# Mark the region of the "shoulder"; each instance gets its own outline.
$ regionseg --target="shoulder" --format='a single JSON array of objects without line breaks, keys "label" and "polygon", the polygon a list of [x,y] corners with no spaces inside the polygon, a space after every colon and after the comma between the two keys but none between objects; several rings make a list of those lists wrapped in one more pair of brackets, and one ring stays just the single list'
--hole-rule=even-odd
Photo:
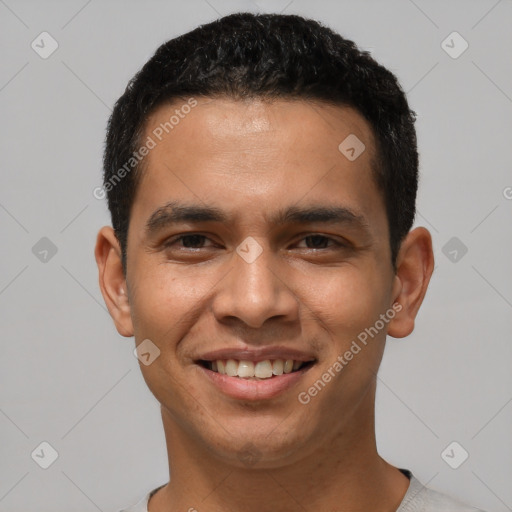
[{"label": "shoulder", "polygon": [[447,495],[428,488],[423,485],[411,474],[409,488],[397,512],[485,512],[465,504]]},{"label": "shoulder", "polygon": [[126,508],[124,508],[118,512],[147,512],[147,506],[149,499],[150,495],[149,493],[146,495],[139,501],[135,504]]},{"label": "shoulder", "polygon": [[161,488],[166,484],[164,484],[154,489],[141,498],[137,503],[121,510],[118,512],[148,512],[148,505],[150,498]]}]

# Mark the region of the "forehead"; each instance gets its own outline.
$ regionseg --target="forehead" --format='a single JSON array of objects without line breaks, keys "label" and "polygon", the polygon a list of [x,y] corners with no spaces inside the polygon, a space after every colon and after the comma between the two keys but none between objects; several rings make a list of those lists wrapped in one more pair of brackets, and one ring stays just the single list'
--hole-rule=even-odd
[{"label": "forehead", "polygon": [[185,98],[159,107],[147,120],[144,141],[152,139],[153,147],[144,159],[142,177],[138,187],[133,212],[147,219],[157,208],[177,199],[223,208],[233,214],[231,218],[247,216],[254,222],[272,217],[273,213],[300,202],[325,202],[331,205],[337,204],[367,216],[383,214],[383,201],[373,179],[374,140],[370,126],[359,113],[350,108],[300,100],[236,100],[221,98]]},{"label": "forehead", "polygon": [[[172,149],[174,158],[180,158],[182,147],[186,151],[196,142],[196,151],[189,159],[208,153],[209,157],[228,151],[233,157],[248,149],[254,150],[256,145],[260,145],[262,150],[259,156],[263,158],[273,151],[283,155],[286,150],[291,150],[302,156],[306,153],[314,159],[320,153],[326,153],[340,157],[339,144],[349,136],[356,137],[365,144],[365,154],[361,160],[368,163],[374,152],[373,133],[367,121],[353,108],[328,104],[316,101],[296,100],[268,100],[259,98],[242,100],[202,97],[176,100],[159,107],[148,119],[146,125],[146,134],[154,138],[160,149]],[[163,151],[152,151],[148,157],[150,161]]]}]

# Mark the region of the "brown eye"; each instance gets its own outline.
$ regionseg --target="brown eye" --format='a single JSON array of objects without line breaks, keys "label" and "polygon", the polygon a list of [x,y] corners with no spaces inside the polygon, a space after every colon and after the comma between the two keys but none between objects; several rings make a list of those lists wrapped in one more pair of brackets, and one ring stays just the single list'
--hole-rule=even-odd
[{"label": "brown eye", "polygon": [[203,247],[204,243],[208,238],[202,234],[192,234],[181,235],[171,239],[164,243],[164,247],[173,247],[180,244],[182,248],[195,249],[199,249]]},{"label": "brown eye", "polygon": [[300,244],[304,241],[307,247],[302,247],[300,248],[315,249],[328,249],[334,247],[342,247],[343,245],[342,243],[337,241],[332,238],[323,235],[317,234],[312,234],[314,235],[309,235],[301,239]]},{"label": "brown eye", "polygon": [[332,240],[324,236],[320,235],[312,235],[304,238],[304,240],[311,242],[311,247],[308,248],[314,248],[316,249],[321,248],[326,248],[329,241],[333,241]]},{"label": "brown eye", "polygon": [[194,235],[189,235],[181,236],[180,239],[182,242],[184,247],[191,248],[198,248],[195,246],[202,245],[202,244],[206,238],[206,237],[202,235],[192,234]]}]

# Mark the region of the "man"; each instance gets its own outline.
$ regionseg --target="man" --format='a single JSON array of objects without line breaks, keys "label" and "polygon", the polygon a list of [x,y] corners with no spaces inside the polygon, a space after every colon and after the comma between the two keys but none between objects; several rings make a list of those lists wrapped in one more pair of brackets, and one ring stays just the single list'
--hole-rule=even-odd
[{"label": "man", "polygon": [[221,19],[163,44],[129,84],[109,120],[104,162],[104,185],[114,225],[100,230],[95,252],[103,295],[119,334],[135,338],[144,379],[161,405],[171,481],[151,492],[129,511],[351,511],[467,511],[476,510],[422,486],[408,470],[393,467],[377,454],[374,427],[376,377],[387,335],[400,338],[411,333],[434,266],[430,233],[422,227],[413,229],[418,168],[414,116],[395,77],[349,41],[317,23],[297,16],[236,14]]}]

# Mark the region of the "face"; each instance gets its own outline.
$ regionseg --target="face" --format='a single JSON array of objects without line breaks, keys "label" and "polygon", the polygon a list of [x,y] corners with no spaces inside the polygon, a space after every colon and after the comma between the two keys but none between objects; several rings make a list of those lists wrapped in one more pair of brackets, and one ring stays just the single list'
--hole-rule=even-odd
[{"label": "face", "polygon": [[[391,308],[403,287],[391,264],[388,227],[383,198],[373,179],[374,140],[368,123],[353,109],[294,101],[243,101],[197,98],[197,104],[166,133],[159,129],[185,102],[160,107],[149,119],[146,132],[156,144],[145,158],[144,171],[131,212],[128,240],[126,281],[119,279],[120,295],[126,295],[125,307],[109,306],[121,335],[134,335],[138,345],[146,339],[161,352],[149,365],[140,364],[144,379],[163,408],[166,427],[185,434],[206,450],[234,463],[248,445],[257,451],[261,464],[269,467],[297,459],[359,422],[371,421],[373,405],[371,395],[384,346],[386,332],[398,322],[399,312]],[[365,149],[356,159],[341,143],[349,136],[363,142]]]}]

